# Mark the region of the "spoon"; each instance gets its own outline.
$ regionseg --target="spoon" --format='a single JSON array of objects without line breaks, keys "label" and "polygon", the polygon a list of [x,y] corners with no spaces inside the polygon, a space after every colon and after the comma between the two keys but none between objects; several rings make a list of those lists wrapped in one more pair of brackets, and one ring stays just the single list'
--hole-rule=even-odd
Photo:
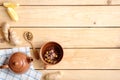
[{"label": "spoon", "polygon": [[37,50],[35,48],[32,43],[33,38],[33,34],[32,33],[27,31],[27,32],[24,33],[24,37],[26,41],[30,44],[33,49],[33,53],[36,59],[39,59],[39,54]]}]

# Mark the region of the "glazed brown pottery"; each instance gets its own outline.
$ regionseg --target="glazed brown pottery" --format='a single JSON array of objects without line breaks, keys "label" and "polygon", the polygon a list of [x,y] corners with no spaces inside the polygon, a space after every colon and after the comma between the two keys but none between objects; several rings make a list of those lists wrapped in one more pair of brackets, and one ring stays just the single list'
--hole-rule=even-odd
[{"label": "glazed brown pottery", "polygon": [[46,69],[46,65],[54,65],[60,62],[63,57],[63,49],[60,44],[59,44],[56,42],[49,42],[45,44],[41,47],[40,52],[40,54],[39,55],[44,64],[45,64],[44,69]]},{"label": "glazed brown pottery", "polygon": [[8,68],[15,73],[20,74],[27,72],[30,66],[30,63],[34,60],[30,57],[28,57],[25,53],[19,52],[15,52],[17,53],[13,53],[10,57],[8,61],[8,64],[6,64],[2,66],[0,66],[0,69],[4,69]]}]

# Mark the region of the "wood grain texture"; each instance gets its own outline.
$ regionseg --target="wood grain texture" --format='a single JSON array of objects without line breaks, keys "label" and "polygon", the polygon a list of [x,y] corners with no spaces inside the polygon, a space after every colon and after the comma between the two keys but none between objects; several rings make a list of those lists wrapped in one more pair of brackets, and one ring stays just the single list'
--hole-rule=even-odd
[{"label": "wood grain texture", "polygon": [[[120,75],[119,77],[120,71],[120,70],[114,70],[116,71],[112,70],[40,70],[41,73],[43,73],[43,77],[44,77],[45,74],[59,71],[63,74],[62,75],[61,80],[120,80]],[[41,80],[45,80],[43,78]]]},{"label": "wood grain texture", "polygon": [[[53,66],[49,65],[48,64],[47,69],[120,69],[120,63],[119,65],[120,61],[120,50],[118,49],[64,49],[64,56],[61,62],[55,65],[51,65]],[[34,59],[34,65],[35,69],[43,69],[43,65],[44,66],[41,60],[38,60]]]},{"label": "wood grain texture", "polygon": [[[41,45],[49,41],[55,41],[59,43],[65,48],[119,48],[120,46],[120,28],[13,28],[13,30],[15,30],[22,41],[24,43],[20,46],[31,46],[24,40],[23,35],[25,31],[29,31],[33,33],[34,37],[32,43],[33,41],[33,45],[37,48],[40,48]],[[0,48],[8,48],[13,47],[15,46],[10,46],[8,43],[4,42],[2,43],[0,43]],[[2,40],[2,35],[1,38]]]},{"label": "wood grain texture", "polygon": [[119,27],[120,23],[119,20],[120,22],[120,6],[31,6],[20,6],[19,8],[15,9],[18,14],[20,19],[19,20],[18,22],[15,22],[10,19],[6,11],[6,9],[0,6],[0,12],[1,10],[0,17],[0,26],[2,22],[6,21],[12,25],[12,26],[17,27],[34,27],[32,26],[39,27],[74,27],[72,28],[77,27],[111,27],[115,26]]},{"label": "wood grain texture", "polygon": [[[71,0],[0,0],[0,5],[4,2],[13,2],[18,3],[22,5],[107,5],[108,1],[109,0],[90,0],[92,1],[88,0],[73,0],[75,1]],[[113,4],[116,4],[120,3],[120,0],[113,0],[113,2],[112,0]]]},{"label": "wood grain texture", "polygon": [[[43,75],[50,72],[60,71],[64,74],[63,75],[61,80],[120,80],[120,75],[119,77],[120,71],[120,48],[120,28],[113,28],[115,27],[120,27],[120,0],[66,0],[0,0],[0,25],[4,22],[8,22],[17,33],[20,38],[23,42],[23,44],[19,46],[12,46],[5,42],[3,39],[1,32],[1,27],[0,30],[0,49],[5,48],[11,48],[25,46],[30,46],[23,38],[23,34],[25,31],[29,31],[33,33],[34,37],[33,42],[34,46],[39,49],[43,43],[50,41],[55,41],[59,43],[63,46],[64,50],[64,56],[62,60],[59,64],[52,66],[47,65],[47,70],[43,70],[43,66],[44,66],[41,60],[36,60],[33,55],[32,50],[31,51],[31,55],[33,56],[34,60],[33,64],[34,68],[41,72],[42,72]],[[18,22],[15,22],[10,19],[5,9],[2,5],[3,2],[7,2],[7,1],[19,3],[21,6],[15,9],[15,10],[18,14],[20,18]],[[71,6],[74,5],[76,6]]]}]

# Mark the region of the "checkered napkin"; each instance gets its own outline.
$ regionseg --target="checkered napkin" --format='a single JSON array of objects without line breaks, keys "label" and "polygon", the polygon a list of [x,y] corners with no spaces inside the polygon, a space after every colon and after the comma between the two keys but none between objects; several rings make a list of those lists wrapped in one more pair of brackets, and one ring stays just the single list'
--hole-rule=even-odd
[{"label": "checkered napkin", "polygon": [[[39,72],[34,70],[32,64],[30,68],[26,73],[22,74],[19,75],[12,72],[8,69],[0,69],[0,80],[40,80],[42,74]],[[18,51],[26,53],[29,57],[30,53],[30,51],[29,47],[24,47],[20,48],[16,48],[10,49],[0,50],[0,65],[2,65],[8,60],[8,56],[9,58],[11,54],[15,52],[19,52]]]}]

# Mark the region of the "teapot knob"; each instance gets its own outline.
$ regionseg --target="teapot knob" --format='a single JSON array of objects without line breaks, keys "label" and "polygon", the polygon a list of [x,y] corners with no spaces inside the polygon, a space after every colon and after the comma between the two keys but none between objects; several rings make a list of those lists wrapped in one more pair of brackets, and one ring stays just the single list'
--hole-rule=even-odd
[{"label": "teapot knob", "polygon": [[14,62],[13,65],[15,66],[20,64],[18,62]]}]

